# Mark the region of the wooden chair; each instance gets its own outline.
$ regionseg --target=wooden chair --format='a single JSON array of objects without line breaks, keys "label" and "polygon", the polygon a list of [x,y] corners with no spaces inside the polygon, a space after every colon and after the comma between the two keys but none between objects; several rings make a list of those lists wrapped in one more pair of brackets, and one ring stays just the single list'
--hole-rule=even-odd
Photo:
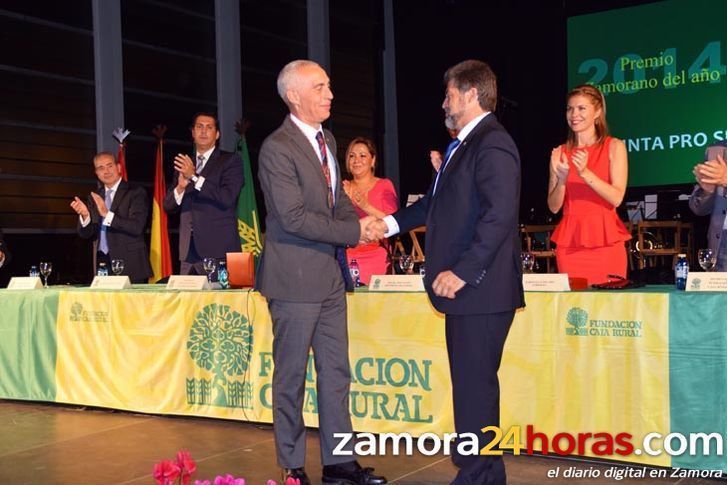
[{"label": "wooden chair", "polygon": [[672,267],[676,262],[679,253],[685,253],[690,261],[693,248],[692,235],[692,224],[679,221],[640,221],[637,226],[638,252],[640,256],[638,262],[640,270],[648,266],[655,266],[659,260],[664,265],[667,258],[671,256]]},{"label": "wooden chair", "polygon": [[420,242],[419,235],[425,235],[426,231],[426,226],[420,226],[408,232],[411,239],[411,251],[407,253],[401,234],[396,236],[390,242],[390,250],[389,259],[391,263],[391,270],[395,273],[394,267],[398,260],[403,255],[407,255],[411,257],[414,264],[420,264],[425,262],[425,256],[422,244]]},{"label": "wooden chair", "polygon": [[555,262],[555,253],[550,239],[556,225],[524,225],[520,227],[523,238],[523,246],[525,251],[533,254],[537,262],[538,259],[545,259],[547,273],[551,273],[551,269],[557,269]]},{"label": "wooden chair", "polygon": [[631,234],[631,239],[625,242],[627,252],[629,271],[634,271],[636,268],[636,260],[639,256],[637,249],[638,234],[636,230],[637,226],[632,222],[624,222],[627,230]]},{"label": "wooden chair", "polygon": [[412,247],[411,256],[415,264],[418,263],[423,263],[425,260],[425,255],[421,245],[420,244],[418,236],[419,235],[425,236],[426,232],[426,226],[421,226],[409,231],[409,233],[412,243]]}]

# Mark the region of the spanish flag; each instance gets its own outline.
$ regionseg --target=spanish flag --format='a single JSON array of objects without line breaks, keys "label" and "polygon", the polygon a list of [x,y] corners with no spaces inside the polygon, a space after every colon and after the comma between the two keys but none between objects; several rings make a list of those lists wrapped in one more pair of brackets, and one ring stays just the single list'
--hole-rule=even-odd
[{"label": "spanish flag", "polygon": [[125,156],[125,146],[123,142],[119,143],[119,148],[117,157],[117,161],[121,166],[121,176],[124,181],[128,181],[128,176],[126,167]]},{"label": "spanish flag", "polygon": [[153,283],[172,274],[172,265],[167,223],[167,216],[163,208],[163,201],[166,191],[163,167],[162,163],[163,157],[163,139],[159,136],[156,154],[155,167],[154,192],[152,207],[151,237],[150,244],[150,261],[153,273],[149,283]]}]

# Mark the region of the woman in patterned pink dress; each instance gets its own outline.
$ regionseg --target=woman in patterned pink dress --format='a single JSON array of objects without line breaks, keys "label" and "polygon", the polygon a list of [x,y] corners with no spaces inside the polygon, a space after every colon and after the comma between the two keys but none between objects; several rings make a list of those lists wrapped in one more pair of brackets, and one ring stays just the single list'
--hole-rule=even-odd
[{"label": "woman in patterned pink dress", "polygon": [[[343,182],[343,188],[352,201],[360,218],[368,216],[381,217],[394,213],[398,208],[398,199],[392,182],[388,179],[376,177],[374,173],[376,161],[376,147],[370,139],[362,137],[357,137],[349,144],[346,154],[346,162],[348,171],[352,174],[352,180]],[[372,275],[381,274],[386,274],[389,268],[388,253],[388,241],[361,244],[347,250],[347,258],[349,263],[355,258],[359,266],[361,283],[368,285]]]}]

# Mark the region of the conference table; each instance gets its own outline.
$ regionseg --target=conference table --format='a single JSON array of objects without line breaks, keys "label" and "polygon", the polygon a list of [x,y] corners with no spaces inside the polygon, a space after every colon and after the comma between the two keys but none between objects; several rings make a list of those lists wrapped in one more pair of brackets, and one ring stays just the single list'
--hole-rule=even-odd
[{"label": "conference table", "polygon": [[[542,437],[531,446],[535,451],[562,452],[577,434],[592,433],[580,449],[566,450],[573,454],[651,465],[727,471],[727,465],[713,441],[707,453],[615,454],[593,446],[595,438],[628,433],[636,449],[650,432],[661,434],[717,433],[722,440],[727,434],[727,331],[724,327],[727,293],[679,292],[670,287],[656,286],[626,291],[526,292],[526,307],[517,313],[506,344],[501,370],[501,430],[517,429],[525,452],[528,429]],[[120,291],[67,287],[32,290],[0,290],[0,398],[75,404],[157,414],[198,416],[271,423],[272,333],[266,302],[260,294],[248,290],[187,291],[167,290],[162,286],[142,285]],[[349,332],[352,379],[350,406],[355,431],[377,433],[445,434],[453,431],[448,365],[444,337],[444,316],[433,309],[424,293],[372,292],[364,289],[348,295]],[[306,378],[304,413],[307,425],[317,427],[317,407],[314,365],[311,357]],[[672,451],[680,447],[681,437],[666,439]]]}]

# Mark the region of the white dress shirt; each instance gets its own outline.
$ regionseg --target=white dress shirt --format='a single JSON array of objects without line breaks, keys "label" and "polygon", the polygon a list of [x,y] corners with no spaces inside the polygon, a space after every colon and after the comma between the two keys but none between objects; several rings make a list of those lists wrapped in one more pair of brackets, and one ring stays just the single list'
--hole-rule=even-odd
[{"label": "white dress shirt", "polygon": [[[320,152],[316,135],[318,132],[322,132],[322,126],[320,125],[316,128],[310,126],[296,117],[291,112],[290,118],[303,133],[310,143],[318,157],[319,162],[322,164],[322,156]],[[336,201],[336,190],[337,172],[335,160],[335,154],[330,149],[326,142],[327,162],[329,168],[331,180],[331,186],[333,193],[333,200]]]}]

